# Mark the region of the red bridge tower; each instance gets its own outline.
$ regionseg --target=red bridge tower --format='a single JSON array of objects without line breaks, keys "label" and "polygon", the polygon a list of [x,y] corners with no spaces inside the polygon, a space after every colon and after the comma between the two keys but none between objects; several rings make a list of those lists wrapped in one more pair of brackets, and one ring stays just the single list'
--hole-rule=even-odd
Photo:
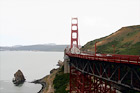
[{"label": "red bridge tower", "polygon": [[74,45],[77,49],[78,47],[78,18],[72,18],[71,23],[71,49],[72,49]]}]

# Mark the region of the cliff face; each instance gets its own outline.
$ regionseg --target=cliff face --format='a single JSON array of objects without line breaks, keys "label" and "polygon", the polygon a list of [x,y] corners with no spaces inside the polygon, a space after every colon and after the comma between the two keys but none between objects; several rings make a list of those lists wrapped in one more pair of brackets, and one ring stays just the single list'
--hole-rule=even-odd
[{"label": "cliff face", "polygon": [[133,26],[123,27],[114,33],[111,34],[111,35],[101,38],[88,42],[87,44],[82,47],[82,50],[86,51],[90,51],[94,52],[94,45],[96,41],[97,43],[97,52],[100,53],[106,53],[113,54],[114,51],[113,51],[115,47],[115,53],[118,54],[123,54],[136,55],[140,55],[140,25],[135,25],[137,26]]},{"label": "cliff face", "polygon": [[53,68],[50,72],[50,75],[48,75],[42,79],[41,78],[41,82],[45,82],[47,86],[43,89],[41,93],[68,93],[69,89],[69,74],[64,73],[64,63],[59,61],[58,63],[59,67],[60,68],[54,69]]}]

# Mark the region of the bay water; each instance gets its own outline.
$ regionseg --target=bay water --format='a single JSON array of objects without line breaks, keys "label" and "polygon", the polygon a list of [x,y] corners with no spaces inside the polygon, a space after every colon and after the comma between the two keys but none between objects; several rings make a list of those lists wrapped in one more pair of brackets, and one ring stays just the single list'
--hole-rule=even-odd
[{"label": "bay water", "polygon": [[[42,78],[50,73],[50,70],[54,68],[59,68],[56,65],[58,61],[59,60],[63,60],[64,53],[62,52],[49,52],[31,51],[0,51],[0,93],[36,93],[40,90],[42,86],[39,84],[28,83],[34,80]],[[13,77],[14,79],[14,74],[19,68],[23,73],[26,79],[26,82],[20,86],[15,86],[12,82]]]}]

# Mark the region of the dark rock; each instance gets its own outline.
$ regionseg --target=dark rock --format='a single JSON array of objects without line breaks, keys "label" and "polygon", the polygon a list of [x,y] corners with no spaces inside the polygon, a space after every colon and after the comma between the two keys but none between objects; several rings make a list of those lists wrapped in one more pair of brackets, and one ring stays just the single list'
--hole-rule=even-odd
[{"label": "dark rock", "polygon": [[26,79],[25,78],[22,72],[20,71],[22,70],[18,70],[14,75],[13,83],[18,86],[20,84],[24,83]]},{"label": "dark rock", "polygon": [[54,68],[54,70],[53,68],[50,72],[51,75],[54,71],[58,70]]}]

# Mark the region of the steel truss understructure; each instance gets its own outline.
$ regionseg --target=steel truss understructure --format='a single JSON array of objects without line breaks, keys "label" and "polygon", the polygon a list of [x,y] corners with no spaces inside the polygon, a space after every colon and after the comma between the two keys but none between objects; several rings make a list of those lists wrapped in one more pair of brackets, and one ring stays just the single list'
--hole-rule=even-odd
[{"label": "steel truss understructure", "polygon": [[122,92],[126,92],[126,90],[131,90],[140,91],[140,70],[139,66],[130,64],[125,64],[113,63],[105,61],[93,60],[83,59],[75,57],[69,57],[70,59],[70,93],[107,93],[116,93],[116,90],[118,90]]}]

